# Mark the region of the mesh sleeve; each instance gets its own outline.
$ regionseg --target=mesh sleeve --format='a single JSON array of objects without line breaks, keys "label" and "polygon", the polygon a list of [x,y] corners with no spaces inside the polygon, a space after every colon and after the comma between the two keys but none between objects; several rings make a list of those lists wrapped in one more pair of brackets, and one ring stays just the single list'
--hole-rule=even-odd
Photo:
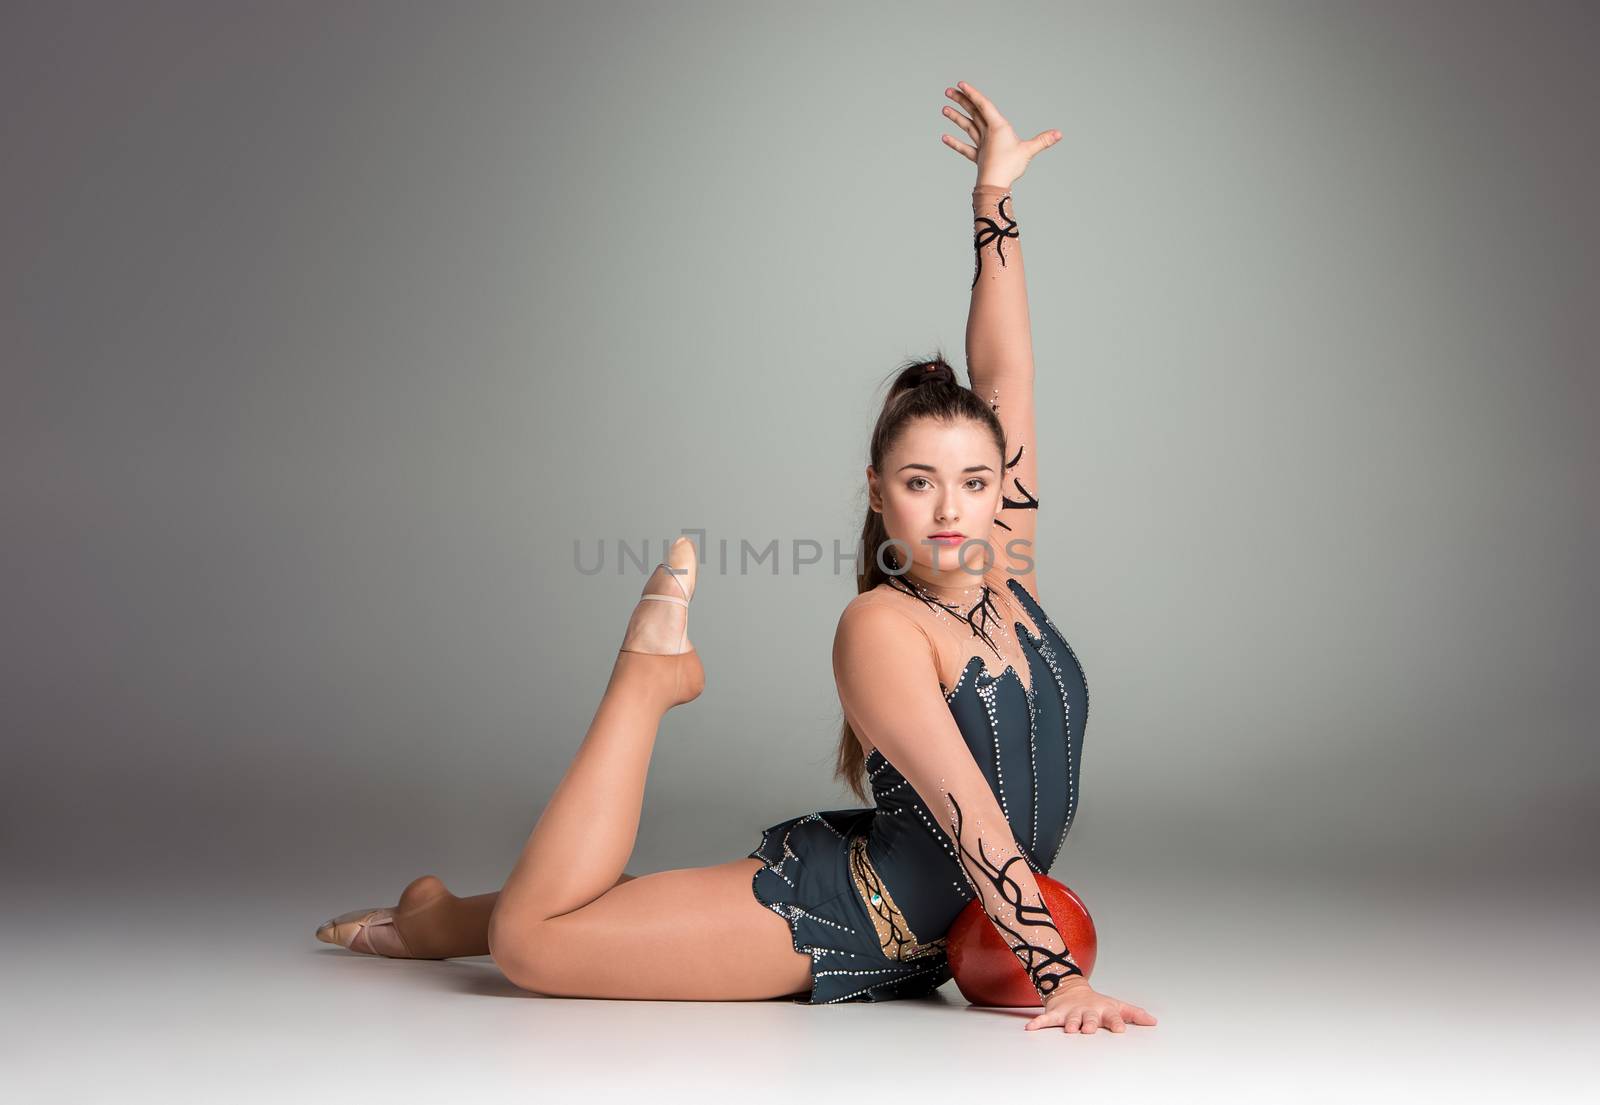
[{"label": "mesh sleeve", "polygon": [[1033,875],[996,797],[968,748],[940,690],[938,678],[919,627],[902,612],[880,602],[854,601],[839,620],[833,655],[835,676],[846,720],[909,781],[953,845],[959,863],[990,921],[1021,962],[1043,1003],[1067,977],[1083,974],[1054,924]]}]

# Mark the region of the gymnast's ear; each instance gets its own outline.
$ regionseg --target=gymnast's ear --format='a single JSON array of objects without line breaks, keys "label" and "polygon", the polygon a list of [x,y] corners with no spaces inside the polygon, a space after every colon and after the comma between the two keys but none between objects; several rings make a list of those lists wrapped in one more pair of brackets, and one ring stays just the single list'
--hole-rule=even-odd
[{"label": "gymnast's ear", "polygon": [[878,486],[877,477],[872,465],[869,464],[866,469],[868,488],[869,509],[876,513],[882,513],[882,506],[881,491]]}]

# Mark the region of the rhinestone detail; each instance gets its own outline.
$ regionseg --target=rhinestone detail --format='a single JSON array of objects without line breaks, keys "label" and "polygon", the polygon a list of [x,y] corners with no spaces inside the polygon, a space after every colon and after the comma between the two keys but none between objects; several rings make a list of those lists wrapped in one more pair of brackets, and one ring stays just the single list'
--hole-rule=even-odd
[{"label": "rhinestone detail", "polygon": [[904,961],[943,953],[947,942],[942,938],[925,942],[917,938],[904,914],[895,903],[889,889],[871,859],[866,835],[852,839],[848,860],[852,882],[865,907],[876,932],[880,947],[887,958]]},{"label": "rhinestone detail", "polygon": [[[1028,708],[1029,771],[1032,806],[1027,827],[1031,848],[1019,849],[1032,870],[1043,874],[1059,855],[1078,804],[1070,723],[1076,720],[1081,728],[1087,716],[1087,683],[1084,679],[1085,701],[1082,718],[1072,718],[1062,651],[1077,663],[1077,656],[1054,623],[1015,580],[1006,587],[1028,620],[1009,619],[1000,624],[1015,633],[1022,659],[991,675],[978,655],[970,658],[944,697],[948,705],[969,685],[983,707],[996,757],[996,780],[1000,783],[999,740],[1011,734],[1001,733],[997,705],[1002,683],[1009,675],[1016,683]],[[919,981],[928,991],[939,982],[938,972],[947,966],[947,957],[929,955],[926,966],[901,960],[896,964],[883,964],[884,944],[876,925],[870,930],[818,915],[816,902],[808,909],[790,902],[762,902],[790,925],[796,950],[809,956],[813,970],[812,1004],[881,999],[918,993]],[[1067,748],[1067,816],[1049,863],[1042,866],[1035,857],[1039,842],[1039,762],[1040,710],[1055,703],[1038,697],[1049,684],[1037,684],[1047,671],[1061,704]],[[921,830],[938,843],[953,864],[947,884],[960,902],[971,902],[976,891],[967,881],[948,837],[916,792],[904,793],[909,784],[875,748],[867,754],[865,767],[879,801],[895,796],[892,809],[879,808],[877,812],[887,816],[913,811]],[[761,848],[754,852],[784,885],[796,890],[800,882],[795,868],[802,862],[785,834],[775,863],[767,859],[770,830],[763,833]],[[844,936],[865,937],[878,945],[877,954],[803,942],[795,926],[804,922]],[[891,907],[903,917],[886,885],[878,884],[854,895],[862,901],[869,919]],[[857,978],[861,985],[831,998],[817,998],[818,983],[824,980]],[[849,836],[819,814],[795,820],[795,826],[816,820],[840,840],[866,840],[859,831]],[[1003,784],[998,797],[1008,820],[1011,816]],[[1043,632],[1032,633],[1030,622]]]}]

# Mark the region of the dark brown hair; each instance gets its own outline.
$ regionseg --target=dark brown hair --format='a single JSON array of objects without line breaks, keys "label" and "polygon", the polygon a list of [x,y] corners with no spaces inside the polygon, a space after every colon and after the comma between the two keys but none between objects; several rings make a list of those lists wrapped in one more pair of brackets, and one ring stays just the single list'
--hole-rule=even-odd
[{"label": "dark brown hair", "polygon": [[[1004,462],[1006,447],[1004,431],[994,411],[968,387],[960,383],[953,369],[938,351],[931,359],[911,361],[896,369],[869,441],[869,462],[882,479],[883,459],[913,420],[926,418],[949,425],[968,419],[989,430]],[[861,535],[856,582],[858,593],[867,592],[887,580],[890,574],[878,563],[880,549],[885,563],[897,569],[903,568],[895,545],[884,546],[888,536],[881,513],[872,510],[869,500]],[[863,751],[848,721],[843,721],[834,777],[844,781],[861,802],[868,801]]]}]

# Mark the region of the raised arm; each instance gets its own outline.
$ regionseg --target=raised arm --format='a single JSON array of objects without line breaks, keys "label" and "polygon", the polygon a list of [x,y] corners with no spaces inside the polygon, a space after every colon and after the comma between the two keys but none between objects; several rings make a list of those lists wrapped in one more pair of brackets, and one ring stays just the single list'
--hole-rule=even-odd
[{"label": "raised arm", "polygon": [[908,780],[952,844],[960,864],[992,924],[1020,960],[1044,1006],[1071,979],[1084,975],[1057,929],[996,796],[968,748],[943,697],[929,643],[918,626],[904,614],[879,602],[856,602],[847,607],[838,624],[833,651],[834,672],[846,720]]},{"label": "raised arm", "polygon": [[1038,599],[1035,562],[1039,497],[1034,400],[1034,369],[1020,230],[1009,186],[979,185],[972,190],[974,273],[966,334],[966,357],[972,390],[996,411],[1007,438],[1001,508],[995,519],[996,560]]},{"label": "raised arm", "polygon": [[978,165],[978,181],[972,192],[974,267],[966,335],[966,356],[971,388],[996,411],[1007,437],[1002,506],[996,518],[995,547],[997,562],[1017,577],[1036,599],[1036,533],[1039,502],[1033,386],[1034,368],[1020,229],[1011,188],[1036,153],[1060,141],[1060,131],[1050,129],[1026,141],[1019,139],[1010,124],[978,90],[963,82],[959,88],[945,91],[968,115],[947,106],[943,113],[974,140],[971,146],[944,135],[947,144]]}]

